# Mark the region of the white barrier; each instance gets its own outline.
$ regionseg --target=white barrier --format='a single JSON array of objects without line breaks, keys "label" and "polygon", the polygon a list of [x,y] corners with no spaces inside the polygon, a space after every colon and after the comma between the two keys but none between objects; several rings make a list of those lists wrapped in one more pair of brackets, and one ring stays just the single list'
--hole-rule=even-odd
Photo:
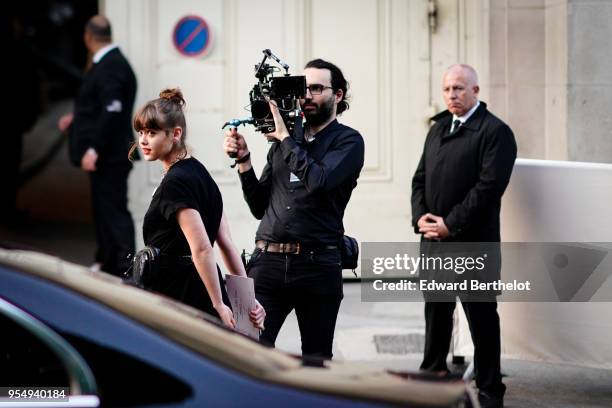
[{"label": "white barrier", "polygon": [[[502,242],[612,242],[612,165],[591,163],[517,159],[510,184],[503,198],[501,220]],[[579,303],[520,303],[509,302],[498,304],[502,325],[502,352],[505,357],[540,361],[559,362],[612,369],[612,341],[608,338],[612,332],[612,303],[601,302]],[[473,354],[465,317],[461,314],[455,335],[454,353],[458,355]],[[608,268],[611,263],[603,262],[599,267]],[[606,280],[605,285],[612,285]]]}]

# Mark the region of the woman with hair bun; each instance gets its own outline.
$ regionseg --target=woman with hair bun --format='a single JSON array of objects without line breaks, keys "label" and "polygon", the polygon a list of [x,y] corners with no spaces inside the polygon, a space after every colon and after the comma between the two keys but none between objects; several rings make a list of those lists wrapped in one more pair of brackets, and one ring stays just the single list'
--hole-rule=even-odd
[{"label": "woman with hair bun", "polygon": [[[163,178],[153,195],[149,208],[144,218],[143,235],[145,244],[160,249],[160,269],[150,286],[152,290],[161,293],[220,318],[225,325],[235,327],[235,322],[219,268],[216,264],[213,247],[215,243],[219,246],[226,266],[231,274],[246,276],[244,267],[231,238],[229,226],[223,211],[223,204],[220,191],[204,165],[190,155],[185,144],[187,133],[184,111],[185,101],[180,89],[166,89],[159,94],[159,98],[148,102],[139,110],[134,119],[134,129],[139,133],[138,144],[145,160],[150,161],[160,160],[163,165]],[[256,327],[263,328],[265,312],[257,301],[256,308],[250,312],[250,319]],[[137,149],[135,144],[130,153]]]}]

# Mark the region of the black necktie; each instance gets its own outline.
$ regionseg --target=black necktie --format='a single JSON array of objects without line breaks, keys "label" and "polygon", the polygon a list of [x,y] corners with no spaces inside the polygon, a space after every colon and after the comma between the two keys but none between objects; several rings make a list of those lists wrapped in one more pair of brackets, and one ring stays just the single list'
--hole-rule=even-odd
[{"label": "black necktie", "polygon": [[450,133],[452,133],[456,132],[459,127],[460,127],[461,123],[462,122],[458,119],[456,119],[452,124]]}]

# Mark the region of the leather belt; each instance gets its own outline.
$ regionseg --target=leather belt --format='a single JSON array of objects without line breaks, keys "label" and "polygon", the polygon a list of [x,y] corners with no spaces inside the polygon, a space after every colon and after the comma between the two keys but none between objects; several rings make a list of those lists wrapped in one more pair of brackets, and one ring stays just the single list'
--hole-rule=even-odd
[{"label": "leather belt", "polygon": [[282,253],[294,254],[298,254],[302,252],[314,252],[324,250],[337,249],[339,246],[331,245],[322,245],[320,246],[304,245],[300,243],[279,243],[271,242],[263,240],[256,240],[256,247],[261,249],[265,252]]}]

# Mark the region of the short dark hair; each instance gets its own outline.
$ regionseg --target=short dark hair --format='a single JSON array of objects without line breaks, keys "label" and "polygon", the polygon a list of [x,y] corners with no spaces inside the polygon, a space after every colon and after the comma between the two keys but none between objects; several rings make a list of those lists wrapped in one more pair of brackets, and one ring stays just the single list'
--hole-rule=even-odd
[{"label": "short dark hair", "polygon": [[348,97],[348,89],[349,85],[342,72],[337,66],[330,62],[320,59],[314,59],[307,63],[304,68],[328,69],[331,74],[331,85],[334,92],[340,89],[343,93],[342,99],[338,104],[336,113],[339,114],[349,109]]},{"label": "short dark hair", "polygon": [[105,17],[100,15],[96,15],[89,19],[86,24],[85,30],[91,34],[96,41],[103,42],[112,42],[112,31],[110,21]]}]

